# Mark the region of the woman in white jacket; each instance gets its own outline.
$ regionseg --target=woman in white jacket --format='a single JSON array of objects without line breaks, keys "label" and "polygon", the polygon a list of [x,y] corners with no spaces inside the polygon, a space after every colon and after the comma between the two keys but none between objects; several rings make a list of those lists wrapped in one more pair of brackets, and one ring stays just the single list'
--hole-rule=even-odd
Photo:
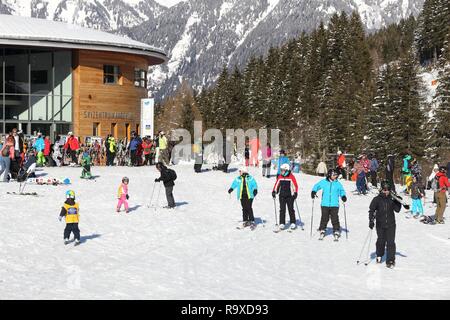
[{"label": "woman in white jacket", "polygon": [[436,179],[435,178],[436,175],[439,171],[439,166],[436,164],[435,164],[431,173],[428,178],[428,188],[426,189],[432,189],[434,194],[433,199],[433,204],[437,203],[436,200],[437,192],[439,192],[438,183]]},{"label": "woman in white jacket", "polygon": [[324,161],[322,159],[321,161],[318,165],[316,169],[316,174],[322,177],[326,176],[327,172],[328,172],[327,167]]}]

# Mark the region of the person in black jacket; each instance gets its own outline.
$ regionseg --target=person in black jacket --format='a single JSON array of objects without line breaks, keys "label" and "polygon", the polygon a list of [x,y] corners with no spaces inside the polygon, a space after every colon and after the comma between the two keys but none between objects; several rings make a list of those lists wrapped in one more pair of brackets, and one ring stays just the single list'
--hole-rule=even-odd
[{"label": "person in black jacket", "polygon": [[174,170],[170,169],[167,168],[162,162],[158,162],[156,165],[156,169],[160,172],[160,178],[155,179],[155,182],[160,182],[161,180],[164,184],[165,189],[166,193],[166,197],[169,205],[163,208],[167,208],[171,209],[176,207],[175,201],[173,195],[174,180],[176,179],[176,174]]},{"label": "person in black jacket", "polygon": [[393,176],[394,174],[395,163],[395,159],[394,155],[388,155],[385,171],[385,176],[386,180],[390,183],[392,189],[395,193],[395,185]]},{"label": "person in black jacket", "polygon": [[376,229],[378,238],[376,244],[376,256],[377,254],[376,262],[380,264],[386,248],[386,266],[392,269],[395,265],[395,255],[396,251],[395,236],[396,227],[395,216],[395,212],[399,212],[401,209],[401,203],[393,195],[389,181],[385,180],[381,184],[380,194],[373,199],[369,208],[369,228],[372,229],[375,225],[374,220],[376,220]]}]

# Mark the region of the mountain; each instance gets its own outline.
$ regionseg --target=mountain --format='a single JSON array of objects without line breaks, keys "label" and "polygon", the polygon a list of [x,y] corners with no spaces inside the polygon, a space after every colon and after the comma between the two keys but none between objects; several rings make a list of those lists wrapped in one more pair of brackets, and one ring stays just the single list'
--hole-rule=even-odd
[{"label": "mountain", "polygon": [[242,67],[252,55],[265,54],[271,46],[277,46],[298,35],[303,32],[308,32],[318,26],[322,20],[326,24],[334,13],[342,11],[350,12],[355,10],[359,12],[368,32],[374,31],[412,15],[418,15],[425,0],[236,0],[187,0],[168,8],[152,0],[31,0],[0,0],[0,13],[30,16],[68,22],[125,35],[135,39],[163,49],[171,59],[167,64],[153,68],[150,73],[150,91],[155,92],[156,99],[162,99],[174,91],[183,80],[187,80],[196,88],[210,85],[215,81],[224,65],[231,68],[235,66]]}]

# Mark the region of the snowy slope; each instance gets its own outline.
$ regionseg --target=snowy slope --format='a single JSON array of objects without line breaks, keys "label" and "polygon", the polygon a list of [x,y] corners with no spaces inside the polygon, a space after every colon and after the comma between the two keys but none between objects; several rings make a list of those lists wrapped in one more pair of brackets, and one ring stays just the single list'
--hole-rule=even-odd
[{"label": "snowy slope", "polygon": [[[28,186],[26,191],[37,191],[41,197],[30,197],[7,195],[6,190],[16,191],[17,183],[0,183],[0,299],[59,299],[71,291],[71,298],[87,299],[383,299],[450,298],[448,262],[450,258],[450,231],[448,225],[427,226],[413,219],[405,219],[403,212],[397,215],[397,268],[392,270],[374,263],[356,266],[356,262],[368,230],[367,207],[372,196],[353,196],[350,191],[355,190],[354,183],[344,183],[348,193],[347,214],[350,238],[345,240],[345,233],[337,244],[328,235],[323,242],[309,237],[311,214],[310,189],[319,178],[301,174],[297,175],[300,187],[299,204],[306,231],[297,230],[293,233],[273,233],[274,216],[273,203],[270,194],[274,180],[261,177],[259,171],[254,173],[260,186],[260,192],[254,203],[255,216],[267,222],[253,231],[234,228],[241,217],[240,206],[234,196],[230,198],[226,191],[236,173],[206,172],[195,175],[192,168],[177,166],[178,177],[174,191],[175,199],[180,205],[174,212],[163,209],[153,210],[146,207],[156,173],[155,168],[118,168],[92,167],[93,174],[98,176],[95,181],[79,180],[80,168],[51,168],[39,173],[54,177],[70,177],[80,205],[80,226],[83,243],[78,247],[64,246],[62,236],[64,223],[57,220],[67,186]],[[130,206],[134,209],[127,215],[114,213],[117,188],[123,174],[130,178]],[[314,225],[317,229],[319,218],[319,205],[316,200]],[[160,204],[165,205],[163,189],[160,195]],[[374,253],[375,233],[370,248]],[[340,213],[342,226],[344,226],[342,207]],[[434,211],[426,204],[427,213]]]}]

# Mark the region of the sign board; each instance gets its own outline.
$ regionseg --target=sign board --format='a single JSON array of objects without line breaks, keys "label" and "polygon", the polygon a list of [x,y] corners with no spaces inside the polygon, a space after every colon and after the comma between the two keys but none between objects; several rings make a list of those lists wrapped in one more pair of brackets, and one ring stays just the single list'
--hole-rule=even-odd
[{"label": "sign board", "polygon": [[152,98],[149,98],[145,99],[141,99],[141,120],[140,124],[141,134],[140,134],[142,137],[149,136],[153,139],[154,129],[154,99]]}]

